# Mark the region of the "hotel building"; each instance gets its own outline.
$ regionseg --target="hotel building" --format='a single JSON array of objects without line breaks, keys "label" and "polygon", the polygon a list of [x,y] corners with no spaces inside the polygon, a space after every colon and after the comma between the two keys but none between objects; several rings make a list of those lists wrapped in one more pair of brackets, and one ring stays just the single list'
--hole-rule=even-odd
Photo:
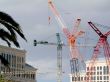
[{"label": "hotel building", "polygon": [[25,50],[21,50],[13,48],[5,47],[7,46],[1,46],[0,44],[0,55],[1,55],[6,59],[7,59],[10,65],[10,69],[5,67],[4,65],[0,63],[0,71],[3,76],[4,76],[7,81],[8,82],[8,81],[15,82],[36,82],[36,73],[37,69],[26,63],[26,51]]}]

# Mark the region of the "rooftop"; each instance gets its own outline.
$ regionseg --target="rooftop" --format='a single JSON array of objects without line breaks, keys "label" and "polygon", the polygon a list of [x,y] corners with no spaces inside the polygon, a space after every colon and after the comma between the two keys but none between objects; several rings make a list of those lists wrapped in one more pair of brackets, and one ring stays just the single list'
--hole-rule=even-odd
[{"label": "rooftop", "polygon": [[36,68],[26,63],[25,66],[25,68],[33,70],[38,70]]},{"label": "rooftop", "polygon": [[[99,58],[95,60],[97,61],[95,62],[103,63],[101,62],[105,63],[106,59],[105,61],[105,58]],[[92,60],[88,60],[87,59],[86,64],[90,62]]]}]

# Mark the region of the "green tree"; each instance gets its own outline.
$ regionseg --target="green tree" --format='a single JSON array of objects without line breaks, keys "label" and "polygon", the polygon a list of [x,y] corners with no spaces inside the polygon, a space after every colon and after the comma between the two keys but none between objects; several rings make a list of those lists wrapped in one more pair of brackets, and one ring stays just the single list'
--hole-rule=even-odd
[{"label": "green tree", "polygon": [[[13,43],[16,47],[20,47],[19,43],[17,39],[17,34],[21,36],[20,37],[24,39],[26,41],[27,41],[24,35],[22,30],[21,29],[20,25],[9,15],[3,12],[0,12],[0,24],[4,26],[4,28],[2,27],[0,27],[0,38],[7,43],[9,47],[11,47],[11,43]],[[0,54],[0,57],[1,63],[5,65],[6,66],[10,65],[9,64],[7,60],[5,60]],[[7,29],[4,29],[5,28]]]},{"label": "green tree", "polygon": [[0,82],[5,82],[5,80],[3,76],[4,75],[0,75]]},{"label": "green tree", "polygon": [[0,82],[16,82],[10,79],[6,79],[6,76],[5,76],[1,74],[0,77]]}]

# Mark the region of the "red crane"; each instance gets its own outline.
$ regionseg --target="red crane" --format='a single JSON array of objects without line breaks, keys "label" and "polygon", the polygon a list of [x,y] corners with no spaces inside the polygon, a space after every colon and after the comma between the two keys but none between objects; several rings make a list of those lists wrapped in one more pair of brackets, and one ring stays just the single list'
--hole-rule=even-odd
[{"label": "red crane", "polygon": [[[107,38],[110,33],[110,31],[108,31],[108,32],[104,34],[95,26],[96,25],[91,22],[88,22],[88,23],[92,28],[99,36],[100,37],[97,43],[95,48],[94,49],[93,56],[92,54],[92,59],[90,61],[88,68],[89,68],[87,72],[86,73],[86,80],[85,78],[86,81],[84,82],[91,82],[92,79],[91,78],[93,73],[91,72],[95,69],[93,68],[95,63],[95,62],[97,59],[99,55],[99,50],[102,46],[104,51],[104,55],[108,68],[110,69],[110,49],[109,42],[108,44]],[[109,72],[108,74],[110,74],[110,70]]]},{"label": "red crane", "polygon": [[55,6],[52,1],[53,0],[48,0],[48,2],[49,6],[55,17],[58,22],[61,26],[64,33],[67,38],[70,49],[71,55],[70,54],[71,59],[70,62],[71,68],[71,72],[74,78],[75,77],[79,77],[79,58],[81,58],[81,56],[79,54],[78,50],[76,46],[76,40],[78,36],[84,33],[83,31],[79,31],[78,28],[81,21],[81,19],[77,19],[75,23],[75,25],[71,33],[70,31],[69,31],[63,20],[61,16],[57,10]]}]

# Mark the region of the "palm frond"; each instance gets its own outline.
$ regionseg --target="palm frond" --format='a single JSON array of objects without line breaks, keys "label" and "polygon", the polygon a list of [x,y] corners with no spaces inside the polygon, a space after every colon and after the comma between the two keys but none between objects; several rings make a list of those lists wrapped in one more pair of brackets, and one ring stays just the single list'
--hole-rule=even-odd
[{"label": "palm frond", "polygon": [[10,34],[15,36],[16,38],[16,35],[12,27],[13,26],[11,26],[5,22],[4,22],[0,20],[0,23],[6,27],[10,32]]},{"label": "palm frond", "polygon": [[0,12],[0,19],[7,22],[8,23],[9,23],[16,27],[19,27],[19,24],[16,22],[15,21],[12,17],[7,14],[3,12]]},{"label": "palm frond", "polygon": [[[0,38],[5,39],[6,42],[9,40],[10,41],[14,43],[16,47],[20,47],[19,43],[18,43],[17,38],[15,36],[11,35],[7,32],[2,29],[0,29]],[[7,40],[7,39],[9,39]],[[7,40],[7,41],[6,41]]]},{"label": "palm frond", "polygon": [[22,32],[19,30],[17,30],[15,29],[18,34],[26,41],[27,41],[27,40],[24,35],[23,32]]},{"label": "palm frond", "polygon": [[4,37],[1,37],[1,39],[5,41],[8,45],[10,47],[11,47],[11,43]]},{"label": "palm frond", "polygon": [[9,62],[1,55],[0,54],[0,59],[2,64],[5,66],[9,67]]},{"label": "palm frond", "polygon": [[[19,24],[9,15],[3,12],[0,12],[0,24],[4,25],[8,30],[10,32],[5,31],[5,30],[0,28],[0,38],[7,43],[10,48],[11,46],[11,41],[16,47],[20,47],[19,43],[18,43],[16,34],[17,32],[20,36],[22,38],[27,41],[24,35],[22,30],[21,29]],[[6,66],[10,65],[9,64],[7,60],[4,59],[6,58],[3,58],[0,54],[0,58],[1,62],[2,63]]]},{"label": "palm frond", "polygon": [[5,13],[1,12],[0,13],[0,23],[4,25],[5,26],[10,27],[16,31],[23,39],[27,41],[24,35],[22,30],[21,29],[19,24],[15,21],[14,20],[12,17]]}]

